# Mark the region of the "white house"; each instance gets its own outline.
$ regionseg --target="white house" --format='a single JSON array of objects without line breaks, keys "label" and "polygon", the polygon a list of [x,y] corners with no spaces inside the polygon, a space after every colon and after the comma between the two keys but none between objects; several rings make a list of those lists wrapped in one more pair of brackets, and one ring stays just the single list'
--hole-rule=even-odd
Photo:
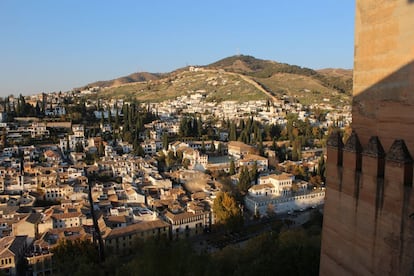
[{"label": "white house", "polygon": [[61,116],[66,115],[66,111],[65,107],[61,106],[54,106],[56,107],[46,108],[45,111],[45,115],[48,116]]},{"label": "white house", "polygon": [[45,193],[44,196],[45,200],[49,200],[53,201],[65,199],[68,199],[73,192],[73,187],[72,187],[68,185],[52,185],[43,189]]},{"label": "white house", "polygon": [[86,219],[85,215],[79,212],[65,212],[63,213],[56,213],[51,216],[53,221],[53,228],[66,228],[71,227],[82,226],[82,223],[84,219]]},{"label": "white house", "polygon": [[268,169],[268,159],[259,155],[251,154],[245,154],[242,159],[239,160],[239,167],[248,166],[252,166],[256,163],[258,171],[260,172],[263,171],[267,171]]},{"label": "white house", "polygon": [[259,184],[251,187],[248,192],[244,200],[246,208],[255,214],[264,215],[270,210],[276,213],[284,213],[295,210],[300,210],[319,205],[324,203],[325,190],[321,189],[315,190],[307,190],[308,183],[304,181],[295,181],[294,176],[286,173],[283,173],[279,175],[270,175],[259,178]]},{"label": "white house", "polygon": [[45,123],[33,122],[32,124],[28,129],[30,132],[32,138],[36,138],[49,137],[49,130],[47,130],[46,125]]},{"label": "white house", "polygon": [[151,155],[156,153],[157,151],[157,146],[155,140],[150,139],[152,140],[146,140],[140,144],[143,149],[145,154],[147,154]]},{"label": "white house", "polygon": [[183,160],[187,159],[189,162],[188,168],[203,171],[205,170],[208,164],[208,156],[204,154],[199,154],[201,153],[197,150],[191,149],[192,148],[188,148],[183,151]]},{"label": "white house", "polygon": [[178,239],[195,235],[203,233],[204,230],[210,228],[211,224],[211,212],[207,211],[200,211],[194,212],[193,211],[187,212],[173,213],[169,211],[166,212],[165,216],[168,221],[171,225],[172,237],[174,239]]}]

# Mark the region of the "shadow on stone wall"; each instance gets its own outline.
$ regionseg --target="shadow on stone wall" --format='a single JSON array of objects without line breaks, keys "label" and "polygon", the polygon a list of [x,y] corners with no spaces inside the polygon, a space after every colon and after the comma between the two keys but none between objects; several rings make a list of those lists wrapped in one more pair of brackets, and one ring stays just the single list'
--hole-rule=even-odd
[{"label": "shadow on stone wall", "polygon": [[321,255],[321,268],[320,275],[329,275],[342,269],[341,275],[414,275],[414,191],[413,187],[414,121],[414,61],[408,63],[355,96],[353,100],[353,132],[345,143],[339,132],[332,133],[327,142],[327,189],[325,205]]},{"label": "shadow on stone wall", "polygon": [[[368,88],[357,95],[354,95],[353,100],[353,104],[370,103],[364,106],[366,115],[374,115],[379,108],[378,104],[382,102],[399,102],[403,104],[414,104],[414,61],[411,61],[383,79]],[[408,0],[413,3],[414,3],[414,0]],[[372,105],[373,102],[376,105]]]},{"label": "shadow on stone wall", "polygon": [[352,110],[353,122],[352,126],[357,132],[360,137],[362,144],[366,144],[371,136],[377,136],[382,137],[382,141],[386,150],[389,148],[395,139],[404,139],[411,152],[414,153],[414,133],[412,130],[414,123],[414,61],[411,61],[386,77],[358,94],[353,96]]},{"label": "shadow on stone wall", "polygon": [[[352,127],[357,134],[361,143],[364,148],[368,145],[371,137],[378,137],[384,147],[385,151],[388,152],[387,157],[393,159],[390,154],[396,141],[401,141],[405,150],[398,153],[401,155],[407,156],[409,163],[413,162],[412,156],[414,155],[414,134],[413,130],[414,122],[414,60],[413,60],[374,84],[358,94],[353,96],[352,111],[353,122]],[[409,184],[412,186],[412,176]],[[405,163],[405,158],[401,157]],[[414,0],[408,0],[410,1],[414,3]],[[411,175],[413,168],[411,167]]]}]

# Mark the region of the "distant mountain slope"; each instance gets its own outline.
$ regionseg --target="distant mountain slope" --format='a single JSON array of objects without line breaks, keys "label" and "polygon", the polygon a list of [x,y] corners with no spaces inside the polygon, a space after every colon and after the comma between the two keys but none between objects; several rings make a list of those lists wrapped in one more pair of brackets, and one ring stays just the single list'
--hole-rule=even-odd
[{"label": "distant mountain slope", "polygon": [[320,69],[316,71],[320,73],[322,74],[337,77],[352,78],[353,76],[353,70],[349,69],[335,68],[327,68],[323,69]]},{"label": "distant mountain slope", "polygon": [[[210,68],[221,69],[246,75],[248,75],[257,79],[262,80],[267,78],[271,78],[274,74],[285,73],[293,74],[310,77],[319,81],[323,86],[337,90],[337,91],[351,95],[352,87],[352,72],[351,76],[344,74],[345,70],[339,75],[340,69],[336,69],[337,71],[325,69],[326,70],[316,71],[312,69],[284,63],[280,63],[273,61],[257,59],[251,56],[241,55],[236,56],[232,56],[218,61],[206,66],[206,68]],[[336,74],[332,73],[336,72]]]},{"label": "distant mountain slope", "polygon": [[143,101],[161,101],[196,92],[201,92],[207,96],[207,100],[219,102],[225,100],[235,100],[241,102],[249,100],[268,99],[273,100],[282,96],[287,96],[306,104],[328,101],[334,104],[349,104],[352,87],[352,70],[338,69],[331,69],[315,70],[273,61],[257,59],[251,56],[239,55],[222,59],[214,63],[190,70],[190,67],[180,68],[172,72],[163,74],[137,73],[110,81],[96,82],[88,86],[101,86],[100,96],[105,97],[131,97]]},{"label": "distant mountain slope", "polygon": [[95,86],[104,87],[108,87],[117,86],[128,83],[137,82],[143,82],[152,80],[156,80],[160,79],[163,75],[164,74],[159,74],[144,72],[139,72],[131,74],[130,75],[114,79],[107,81],[98,81],[87,85],[90,87],[97,87]]},{"label": "distant mountain slope", "polygon": [[258,59],[251,56],[241,55],[234,56],[228,57],[206,66],[208,68],[222,69],[230,71],[248,75],[261,78],[266,78],[271,76],[276,73],[292,73],[304,75],[315,75],[318,73],[312,69],[304,68],[299,66],[280,63],[273,61]]},{"label": "distant mountain slope", "polygon": [[158,80],[145,82],[125,84],[117,87],[109,87],[105,88],[100,91],[100,96],[109,98],[118,97],[126,98],[132,96],[141,101],[146,101],[157,102],[169,99],[173,99],[179,96],[187,95],[195,93],[200,93],[206,95],[207,101],[215,102],[219,102],[227,100],[233,100],[241,102],[252,100],[268,99],[268,95],[262,92],[260,87],[256,87],[257,84],[244,80],[242,76],[238,74],[223,72],[216,70],[191,71],[185,70],[179,70],[169,74],[167,77]]}]

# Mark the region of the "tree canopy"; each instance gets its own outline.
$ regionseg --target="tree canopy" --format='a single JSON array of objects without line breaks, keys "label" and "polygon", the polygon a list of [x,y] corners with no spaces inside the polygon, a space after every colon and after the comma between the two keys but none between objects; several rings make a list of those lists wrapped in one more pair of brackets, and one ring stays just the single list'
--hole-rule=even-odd
[{"label": "tree canopy", "polygon": [[213,210],[216,217],[217,221],[227,226],[231,229],[236,229],[242,224],[242,220],[241,211],[234,197],[232,197],[229,193],[225,192],[219,192],[216,197],[213,204]]}]

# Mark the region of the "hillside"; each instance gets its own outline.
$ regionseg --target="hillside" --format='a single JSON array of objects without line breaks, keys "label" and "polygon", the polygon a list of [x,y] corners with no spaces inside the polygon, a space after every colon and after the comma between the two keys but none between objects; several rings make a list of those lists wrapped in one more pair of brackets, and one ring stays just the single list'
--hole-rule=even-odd
[{"label": "hillside", "polygon": [[121,97],[123,98],[133,96],[138,100],[143,101],[149,101],[156,102],[174,98],[191,93],[198,92],[207,95],[207,100],[212,101],[236,100],[241,102],[251,100],[267,99],[269,97],[254,85],[246,81],[239,75],[231,73],[221,72],[214,70],[206,70],[196,72],[182,71],[171,73],[168,77],[161,79],[152,81],[137,83],[126,84],[114,87],[103,88],[100,93],[100,97]]},{"label": "hillside", "polygon": [[263,87],[273,95],[278,96],[285,95],[294,98],[303,104],[310,104],[320,102],[325,98],[329,99],[334,104],[344,103],[349,101],[350,97],[331,88],[326,87],[318,80],[308,76],[288,73],[276,73],[268,78],[255,78],[256,82],[260,83]]},{"label": "hillside", "polygon": [[87,86],[92,87],[97,87],[95,86],[104,87],[108,87],[117,86],[128,83],[150,81],[159,79],[163,76],[161,74],[157,74],[145,72],[137,72],[124,77],[122,77],[106,81],[98,81],[87,85]]},{"label": "hillside", "polygon": [[248,75],[255,77],[264,78],[270,77],[276,73],[292,73],[309,76],[313,75],[317,75],[317,72],[311,69],[303,68],[299,66],[280,63],[273,61],[258,59],[251,56],[241,55],[237,55],[226,58],[206,66],[208,68],[222,69],[243,74]]},{"label": "hillside", "polygon": [[320,73],[328,76],[337,77],[342,77],[346,79],[352,79],[353,75],[353,70],[349,69],[335,68],[324,68],[326,69],[321,69],[316,71]]},{"label": "hillside", "polygon": [[138,73],[106,82],[97,82],[89,86],[101,86],[100,97],[133,97],[141,101],[161,101],[197,91],[207,95],[207,99],[212,101],[235,100],[240,102],[249,100],[279,98],[284,95],[297,100],[305,104],[317,103],[327,99],[334,104],[349,104],[352,87],[352,71],[343,69],[325,69],[317,71],[299,66],[258,59],[250,56],[240,55],[226,58],[205,66],[200,67],[195,70],[189,70],[189,68],[180,68],[170,73],[162,74]]},{"label": "hillside", "polygon": [[251,56],[241,55],[226,58],[206,66],[208,68],[223,69],[227,71],[235,72],[253,77],[258,80],[263,80],[271,77],[275,74],[282,73],[294,74],[309,77],[320,82],[321,85],[345,94],[352,95],[352,73],[346,72],[351,70],[337,69],[328,69],[317,71],[312,69],[284,63],[280,63],[273,61],[257,59]]}]

